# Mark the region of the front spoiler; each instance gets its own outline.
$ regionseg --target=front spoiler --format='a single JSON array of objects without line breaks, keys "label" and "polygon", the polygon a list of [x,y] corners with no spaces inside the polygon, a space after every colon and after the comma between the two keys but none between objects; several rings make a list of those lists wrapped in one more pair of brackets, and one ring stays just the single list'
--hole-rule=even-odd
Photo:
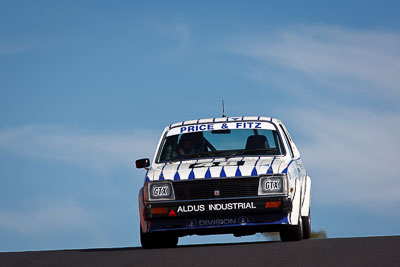
[{"label": "front spoiler", "polygon": [[224,234],[232,233],[238,236],[252,234],[259,232],[279,231],[281,226],[289,224],[287,213],[272,213],[268,214],[250,214],[239,216],[240,215],[221,216],[205,217],[162,219],[153,220],[148,222],[148,232],[163,232],[167,231],[175,234],[179,236],[193,235]]},{"label": "front spoiler", "polygon": [[[170,231],[180,236],[196,234],[201,235],[212,234],[233,233],[239,235],[243,232],[247,232],[252,233],[279,230],[280,225],[289,224],[288,216],[292,209],[292,201],[286,197],[253,197],[255,198],[233,199],[221,199],[190,201],[149,202],[143,203],[141,223],[143,232],[149,232]],[[266,202],[271,201],[281,201],[282,205],[278,207],[270,208],[266,208]],[[168,211],[164,214],[152,214],[153,208],[163,208]]]}]

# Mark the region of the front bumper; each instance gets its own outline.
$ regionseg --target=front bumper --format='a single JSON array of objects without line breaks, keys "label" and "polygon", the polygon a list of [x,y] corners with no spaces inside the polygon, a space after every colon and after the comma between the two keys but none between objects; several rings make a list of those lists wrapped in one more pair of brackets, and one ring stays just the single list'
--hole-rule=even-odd
[{"label": "front bumper", "polygon": [[292,209],[292,200],[286,197],[260,197],[233,199],[220,199],[206,200],[145,202],[143,206],[143,222],[146,226],[147,232],[166,231],[172,231],[181,236],[195,234],[208,234],[231,233],[240,235],[244,232],[253,233],[274,230],[277,225],[288,224],[288,215]]}]

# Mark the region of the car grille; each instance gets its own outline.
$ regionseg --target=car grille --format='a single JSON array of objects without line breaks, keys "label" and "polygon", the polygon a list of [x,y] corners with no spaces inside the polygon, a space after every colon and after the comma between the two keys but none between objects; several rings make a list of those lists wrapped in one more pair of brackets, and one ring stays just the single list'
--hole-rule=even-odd
[{"label": "car grille", "polygon": [[[246,197],[257,196],[258,192],[259,178],[254,177],[250,178],[228,178],[206,179],[186,181],[173,182],[173,186],[176,200],[210,199],[225,198],[242,197]],[[215,191],[219,191],[219,195],[217,197]]]}]

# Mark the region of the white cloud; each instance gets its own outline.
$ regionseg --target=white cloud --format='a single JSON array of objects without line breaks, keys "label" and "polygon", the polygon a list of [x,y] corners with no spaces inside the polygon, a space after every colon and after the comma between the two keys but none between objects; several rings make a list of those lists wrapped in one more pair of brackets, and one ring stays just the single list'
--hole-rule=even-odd
[{"label": "white cloud", "polygon": [[[47,165],[59,162],[69,164],[70,168],[82,167],[94,172],[96,177],[103,175],[107,176],[111,173],[130,170],[135,170],[134,163],[136,158],[153,156],[160,133],[143,130],[128,131],[118,133],[90,132],[81,129],[62,126],[28,125],[0,130],[0,151],[2,155],[12,155],[32,159]],[[115,237],[111,237],[107,233],[110,229],[106,230],[108,223],[104,219],[109,217],[100,210],[93,209],[86,200],[87,196],[97,199],[99,191],[92,194],[94,190],[103,190],[99,187],[110,184],[100,182],[99,185],[88,184],[81,186],[77,192],[70,192],[70,197],[62,198],[53,196],[59,188],[47,187],[40,193],[42,197],[38,200],[35,186],[31,187],[32,192],[28,198],[33,201],[26,202],[27,196],[22,197],[16,192],[13,204],[9,207],[0,208],[0,231],[23,239],[23,242],[35,242],[37,248],[43,249],[52,244],[53,240],[57,238],[63,241],[61,246],[71,246],[70,241],[61,239],[64,235],[76,239],[78,243],[85,239],[85,246],[104,246],[116,241]],[[102,193],[102,200],[116,201],[121,194],[118,188],[125,185],[131,186],[134,194],[141,185],[144,174],[142,170],[138,179],[132,181],[124,179],[117,184],[105,189]],[[19,184],[25,183],[18,178],[6,180],[6,183]],[[78,233],[85,233],[85,237],[77,238]],[[84,203],[76,200],[78,195]],[[27,248],[18,245],[18,250]],[[132,200],[130,194],[127,199]]]},{"label": "white cloud", "polygon": [[302,144],[300,149],[307,168],[314,181],[314,195],[321,203],[333,203],[343,205],[355,205],[365,209],[374,209],[374,212],[387,212],[400,204],[400,195],[398,191],[400,187],[400,181],[398,177],[398,151],[400,151],[400,143],[397,138],[400,130],[400,114],[384,115],[364,110],[347,109],[331,114],[319,113],[314,110],[298,110],[290,123],[294,128],[305,133],[310,137],[310,141]]},{"label": "white cloud", "polygon": [[25,237],[36,239],[45,239],[56,234],[69,233],[72,231],[83,231],[92,235],[96,242],[105,243],[109,240],[106,234],[97,227],[98,224],[95,216],[79,203],[71,198],[65,199],[51,199],[51,201],[41,202],[32,205],[29,210],[0,210],[0,229],[5,230],[8,232],[15,232]]},{"label": "white cloud", "polygon": [[[386,99],[394,98],[400,101],[400,75],[400,32],[361,31],[325,26],[303,26],[287,28],[270,33],[244,37],[235,45],[231,46],[231,51],[250,57],[263,64],[270,64],[294,71],[309,79],[323,88],[345,95],[352,92],[365,94]],[[252,72],[248,75],[260,80],[264,75],[263,71],[259,69]],[[286,80],[290,80],[291,76],[286,76]],[[274,78],[267,74],[268,78]]]},{"label": "white cloud", "polygon": [[28,125],[10,129],[0,129],[0,149],[17,155],[40,159],[60,161],[89,168],[103,174],[107,173],[118,167],[134,167],[134,160],[140,157],[151,157],[154,153],[155,147],[159,137],[159,133],[156,134],[150,131],[134,131],[126,133],[92,133],[77,129],[70,129],[58,126]]}]

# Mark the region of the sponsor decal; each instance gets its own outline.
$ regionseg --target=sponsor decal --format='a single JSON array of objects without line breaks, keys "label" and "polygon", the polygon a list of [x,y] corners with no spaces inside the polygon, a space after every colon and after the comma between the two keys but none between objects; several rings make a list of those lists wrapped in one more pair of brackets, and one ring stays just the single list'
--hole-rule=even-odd
[{"label": "sponsor decal", "polygon": [[206,207],[205,205],[186,205],[184,206],[178,206],[177,212],[183,213],[192,212],[201,212],[205,211]]},{"label": "sponsor decal", "polygon": [[209,131],[214,129],[214,125],[212,124],[202,124],[200,125],[188,126],[184,126],[180,128],[180,133],[187,133],[191,132],[204,131],[208,130]]},{"label": "sponsor decal", "polygon": [[250,220],[246,217],[244,216],[240,216],[242,217],[239,217],[238,222],[239,223],[242,225],[246,225],[249,221]]},{"label": "sponsor decal", "polygon": [[191,220],[187,220],[186,225],[188,227],[196,227],[197,225],[197,220],[193,219],[189,219]]},{"label": "sponsor decal", "polygon": [[279,187],[280,181],[278,180],[267,180],[265,183],[265,189],[268,190],[276,190],[280,189],[280,185]]},{"label": "sponsor decal", "polygon": [[174,128],[169,131],[168,136],[171,135],[181,134],[188,133],[206,131],[218,130],[235,129],[274,129],[274,127],[271,123],[267,122],[245,121],[240,122],[236,121],[237,122],[212,123],[198,124],[194,125],[182,126]]},{"label": "sponsor decal", "polygon": [[194,227],[216,226],[229,225],[236,225],[238,224],[243,225],[247,225],[245,224],[249,223],[249,219],[246,216],[242,216],[238,218],[221,218],[201,219],[197,219],[199,220],[193,219],[187,220],[186,225],[186,226],[191,228]]},{"label": "sponsor decal", "polygon": [[215,210],[217,211],[222,210],[227,210],[254,209],[256,208],[253,202],[249,202],[245,203],[223,203],[209,204],[208,207],[210,211]]},{"label": "sponsor decal", "polygon": [[237,219],[230,219],[227,218],[223,219],[212,219],[198,220],[198,225],[201,226],[207,226],[224,225],[228,225],[235,224],[237,223]]},{"label": "sponsor decal", "polygon": [[[261,124],[263,123],[259,122],[238,122],[234,123],[222,123],[220,126],[221,129],[262,129]],[[202,131],[207,131],[214,130],[214,124],[199,124],[201,125],[185,126],[180,127],[180,133],[186,133]]]},{"label": "sponsor decal", "polygon": [[217,161],[202,163],[195,163],[191,164],[189,168],[202,168],[207,167],[224,166],[222,167],[229,166],[240,166],[244,165],[245,161],[241,160],[239,161]]},{"label": "sponsor decal", "polygon": [[169,214],[169,217],[175,217],[176,216],[176,212],[173,210],[171,210]]},{"label": "sponsor decal", "polygon": [[237,122],[236,124],[236,128],[244,128],[257,129],[261,129],[261,123],[259,122]]},{"label": "sponsor decal", "polygon": [[219,203],[204,205],[205,204],[197,205],[186,205],[178,206],[177,211],[177,212],[181,213],[198,212],[211,211],[232,210],[241,210],[252,209],[256,209],[254,202],[240,202],[238,203]]},{"label": "sponsor decal", "polygon": [[153,190],[152,194],[154,197],[158,197],[169,196],[170,192],[169,191],[169,186],[165,185],[161,186],[153,186]]}]

